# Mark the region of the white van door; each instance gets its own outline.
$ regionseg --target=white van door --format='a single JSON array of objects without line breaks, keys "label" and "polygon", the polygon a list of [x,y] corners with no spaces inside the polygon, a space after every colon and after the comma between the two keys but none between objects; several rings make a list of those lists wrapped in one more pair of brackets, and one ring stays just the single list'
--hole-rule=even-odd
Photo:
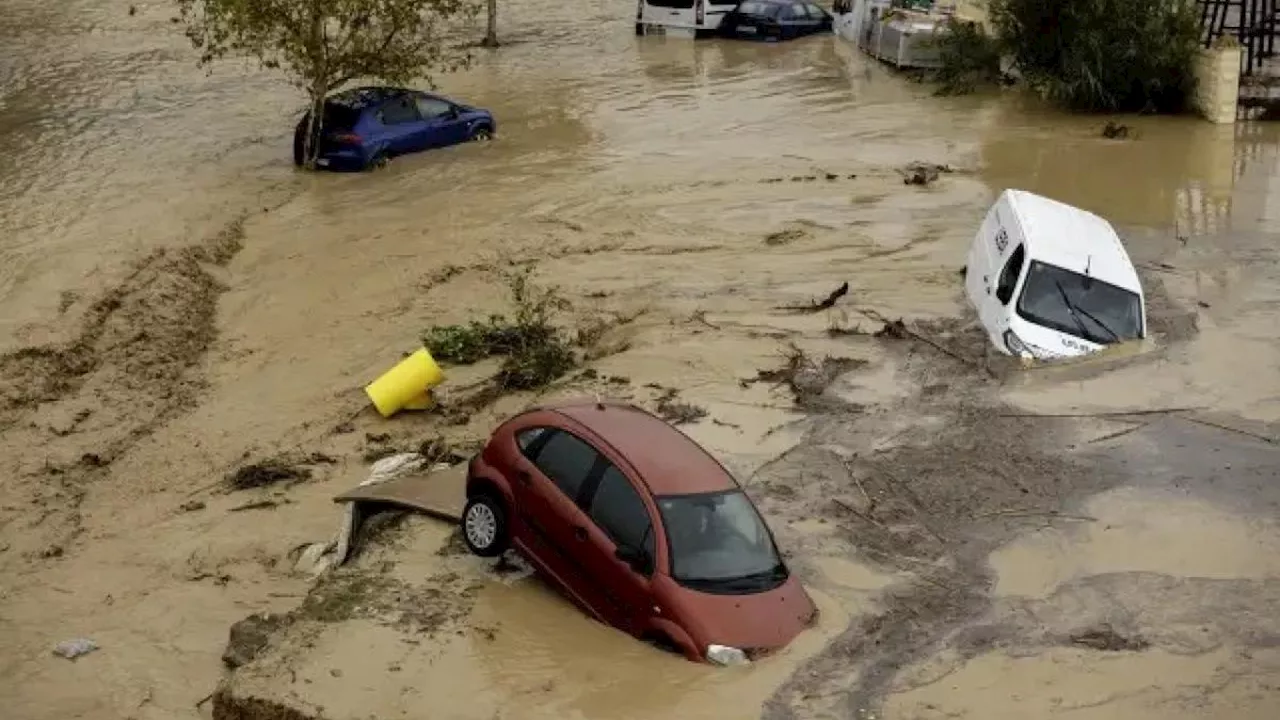
[{"label": "white van door", "polygon": [[983,326],[987,329],[991,340],[997,347],[1005,348],[1003,333],[1008,329],[1015,306],[1014,301],[1021,277],[1026,266],[1026,248],[1011,208],[1003,194],[992,207],[979,231],[970,252],[970,268],[966,273],[966,290]]},{"label": "white van door", "polygon": [[997,236],[1003,235],[1008,249],[1002,265],[993,281],[990,295],[991,319],[990,323],[984,322],[998,347],[1006,348],[1007,344],[1004,339],[1004,334],[1009,328],[1016,309],[1016,300],[1022,277],[1027,266],[1026,257],[1026,246],[1018,234],[1009,232],[1002,226],[997,232]]},{"label": "white van door", "polygon": [[970,249],[966,270],[966,293],[984,327],[991,327],[989,322],[994,311],[992,304],[991,289],[992,278],[995,274],[999,259],[995,248],[994,241],[999,223],[998,204],[991,208],[975,236]]}]

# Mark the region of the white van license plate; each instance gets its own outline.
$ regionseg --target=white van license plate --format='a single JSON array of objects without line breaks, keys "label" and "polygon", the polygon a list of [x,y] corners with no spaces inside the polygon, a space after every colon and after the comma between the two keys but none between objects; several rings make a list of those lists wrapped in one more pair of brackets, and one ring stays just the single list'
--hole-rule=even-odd
[{"label": "white van license plate", "polygon": [[754,34],[758,33],[758,28],[754,26],[739,26],[737,29],[738,32],[742,34]]}]

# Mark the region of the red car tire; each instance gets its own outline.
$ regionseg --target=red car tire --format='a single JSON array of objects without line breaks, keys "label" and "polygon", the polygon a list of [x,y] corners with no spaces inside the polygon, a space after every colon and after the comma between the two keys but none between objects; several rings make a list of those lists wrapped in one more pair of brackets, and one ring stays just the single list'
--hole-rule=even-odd
[{"label": "red car tire", "polygon": [[487,492],[483,492],[475,495],[469,499],[464,509],[461,523],[464,542],[472,553],[481,557],[498,557],[509,547],[510,538],[506,510],[501,499]]}]

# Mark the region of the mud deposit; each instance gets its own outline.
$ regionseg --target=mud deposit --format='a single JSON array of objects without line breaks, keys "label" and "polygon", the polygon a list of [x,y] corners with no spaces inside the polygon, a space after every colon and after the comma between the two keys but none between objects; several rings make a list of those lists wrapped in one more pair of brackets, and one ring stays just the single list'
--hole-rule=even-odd
[{"label": "mud deposit", "polygon": [[237,220],[207,242],[172,250],[158,250],[139,260],[122,281],[89,305],[72,342],[25,348],[0,356],[0,422],[6,448],[40,448],[35,452],[13,453],[17,471],[5,488],[23,508],[6,507],[4,521],[15,534],[10,550],[56,557],[81,531],[80,507],[89,485],[109,480],[112,463],[173,417],[195,403],[204,384],[193,371],[215,339],[217,298],[225,288],[214,275],[242,248],[244,224]]},{"label": "mud deposit", "polygon": [[[1202,501],[1181,500],[1181,513],[1166,494],[1112,489],[1132,481],[1126,454],[1137,445],[1145,455],[1186,441],[1151,431],[1137,439],[1069,418],[1040,418],[1028,427],[1027,415],[999,406],[950,405],[943,391],[933,390],[929,399],[913,398],[903,406],[881,409],[899,418],[916,411],[915,424],[930,429],[886,439],[877,433],[885,419],[872,414],[816,419],[806,440],[753,478],[767,507],[805,529],[792,539],[793,546],[817,554],[843,547],[848,555],[907,576],[878,598],[882,611],[869,613],[806,664],[767,705],[767,717],[949,717],[1022,716],[1031,708],[1048,715],[1090,708],[1102,719],[1165,705],[1164,688],[1178,688],[1172,701],[1188,712],[1211,699],[1218,682],[1206,680],[1198,693],[1171,682],[1132,683],[1132,694],[1162,699],[1139,702],[1106,692],[1107,671],[1095,671],[1045,699],[1034,688],[1009,686],[1016,695],[1008,704],[954,702],[954,693],[933,688],[965,689],[964,670],[993,656],[1016,658],[1021,672],[1051,675],[1064,646],[1072,662],[1088,668],[1087,652],[1150,653],[1128,661],[1132,673],[1153,673],[1165,657],[1215,656],[1200,663],[1222,676],[1272,688],[1274,626],[1268,615],[1280,586],[1271,548],[1278,538],[1274,510],[1280,492],[1269,486],[1253,499],[1265,510],[1251,517],[1232,516],[1236,527],[1205,522],[1224,511]],[[1213,492],[1217,471],[1189,467],[1177,489],[1179,498]],[[1191,559],[1201,552],[1191,547],[1211,537],[1214,557],[1234,546],[1247,561],[1229,562],[1218,571]],[[1220,593],[1234,593],[1231,629],[1219,625]],[[1235,438],[1200,435],[1201,450],[1236,444]],[[1274,480],[1274,468],[1244,465],[1241,475]],[[981,693],[1003,692],[1003,675],[981,680]],[[1274,709],[1280,700],[1271,695],[1262,706]]]},{"label": "mud deposit", "polygon": [[[471,70],[441,79],[443,92],[494,110],[501,129],[496,141],[401,158],[379,173],[335,176],[295,173],[288,152],[299,100],[283,79],[234,62],[203,73],[162,3],[11,0],[0,17],[0,132],[8,150],[0,169],[0,654],[0,705],[6,718],[262,719],[435,717],[462,720],[801,718],[1163,720],[1280,717],[1280,527],[1280,257],[1279,134],[1273,125],[1212,126],[1191,119],[1119,118],[1134,131],[1124,143],[1100,137],[1106,119],[1060,117],[1010,95],[945,99],[893,76],[829,36],[776,45],[635,38],[630,7],[521,0],[502,5],[503,48],[478,52]],[[729,671],[693,665],[590,621],[533,576],[472,558],[441,522],[415,517],[376,524],[349,566],[318,579],[296,569],[300,548],[334,537],[341,512],[331,499],[367,478],[372,461],[407,450],[451,463],[469,455],[501,417],[545,398],[580,394],[629,399],[661,414],[714,452],[749,487],[821,610],[821,621],[778,655]],[[1147,290],[1152,339],[1071,364],[1025,366],[993,353],[961,300],[959,269],[987,203],[1006,186],[1041,192],[1107,216],[1121,229]],[[549,386],[519,390],[507,352],[448,365],[435,411],[379,418],[360,389],[416,347],[429,328],[516,315],[501,278],[515,268],[561,299],[549,320],[562,348]],[[100,648],[73,663],[50,652],[58,643],[83,636]]]}]

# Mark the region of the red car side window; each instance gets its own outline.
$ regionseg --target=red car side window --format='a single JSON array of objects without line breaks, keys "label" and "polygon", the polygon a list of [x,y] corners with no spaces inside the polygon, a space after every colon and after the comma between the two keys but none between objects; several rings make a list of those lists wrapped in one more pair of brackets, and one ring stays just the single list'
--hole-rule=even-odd
[{"label": "red car side window", "polygon": [[575,436],[562,430],[555,430],[545,441],[532,462],[569,498],[576,501],[580,490],[600,457],[594,448]]},{"label": "red car side window", "polygon": [[548,428],[542,427],[535,427],[531,428],[527,428],[516,433],[516,440],[517,444],[526,457],[533,459],[539,446],[537,441],[548,431]]},{"label": "red car side window", "polygon": [[606,466],[590,501],[589,516],[615,544],[644,552],[651,562],[654,557],[654,541],[651,519],[642,498],[631,483],[617,468],[610,464]]}]

